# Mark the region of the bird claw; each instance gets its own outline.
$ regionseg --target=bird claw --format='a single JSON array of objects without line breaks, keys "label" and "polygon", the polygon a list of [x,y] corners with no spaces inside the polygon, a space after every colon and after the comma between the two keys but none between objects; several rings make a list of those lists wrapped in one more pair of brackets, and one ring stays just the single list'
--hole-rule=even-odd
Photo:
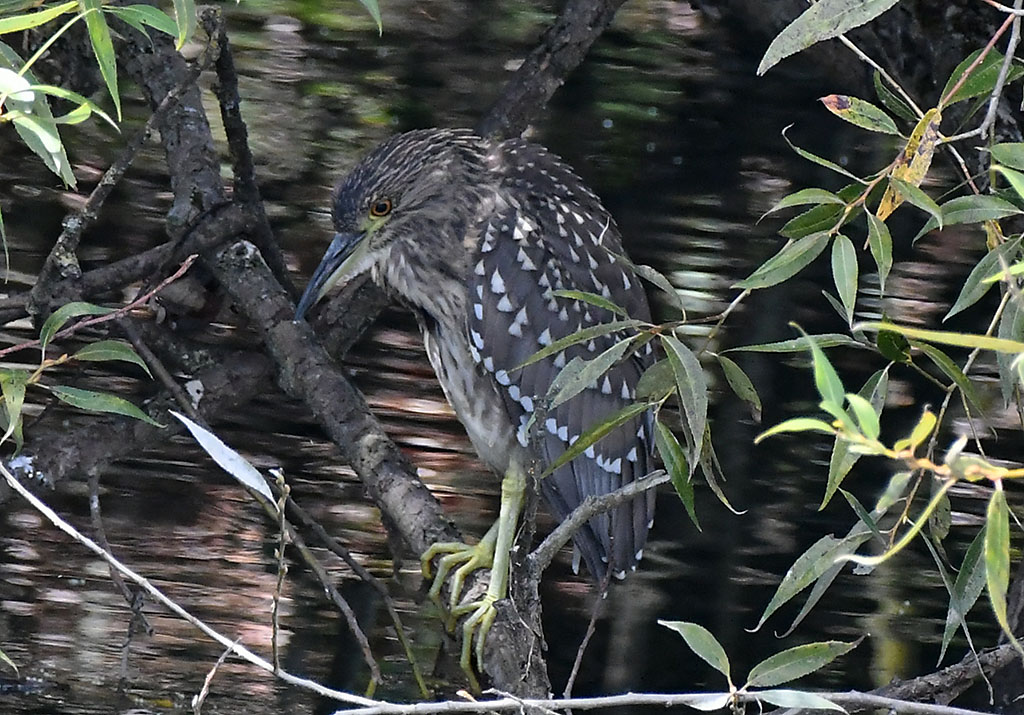
[{"label": "bird claw", "polygon": [[[449,613],[447,627],[449,631],[453,630],[458,616],[468,612],[467,607],[475,604],[460,607],[459,602],[466,579],[474,570],[491,568],[494,558],[494,542],[486,537],[475,545],[469,545],[459,542],[442,542],[431,545],[421,558],[422,571],[425,578],[430,578],[431,564],[435,558],[440,557],[428,596],[437,607]],[[442,601],[441,593],[449,574],[453,569],[449,602],[446,608]]]},{"label": "bird claw", "polygon": [[495,621],[497,613],[495,604],[498,599],[494,596],[488,594],[478,601],[462,605],[453,610],[452,615],[455,619],[471,612],[471,614],[462,626],[463,634],[460,661],[460,665],[464,672],[468,674],[475,689],[479,690],[473,671],[472,658],[475,642],[475,652],[478,669],[482,672],[484,659],[484,650],[487,634]]}]

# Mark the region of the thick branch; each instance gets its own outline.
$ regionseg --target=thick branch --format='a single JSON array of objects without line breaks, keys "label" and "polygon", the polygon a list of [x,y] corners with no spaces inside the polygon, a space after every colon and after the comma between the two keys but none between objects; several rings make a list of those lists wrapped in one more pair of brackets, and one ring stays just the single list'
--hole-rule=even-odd
[{"label": "thick branch", "polygon": [[524,61],[485,116],[477,125],[476,130],[483,135],[504,138],[520,135],[558,89],[583,60],[594,41],[601,35],[625,0],[568,0],[556,21],[543,35],[538,45]]}]

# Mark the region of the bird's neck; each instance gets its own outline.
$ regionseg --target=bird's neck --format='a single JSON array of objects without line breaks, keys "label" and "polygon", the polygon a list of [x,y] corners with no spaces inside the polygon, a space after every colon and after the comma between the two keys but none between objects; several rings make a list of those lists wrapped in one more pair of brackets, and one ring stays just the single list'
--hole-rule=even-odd
[{"label": "bird's neck", "polygon": [[445,241],[406,239],[396,241],[389,252],[374,266],[373,277],[375,282],[420,314],[425,325],[435,325],[447,331],[462,327],[466,310],[466,280],[467,260],[462,250],[438,250],[438,245],[457,245],[461,238],[457,233],[457,227],[438,225],[432,228],[434,237],[445,235]]}]

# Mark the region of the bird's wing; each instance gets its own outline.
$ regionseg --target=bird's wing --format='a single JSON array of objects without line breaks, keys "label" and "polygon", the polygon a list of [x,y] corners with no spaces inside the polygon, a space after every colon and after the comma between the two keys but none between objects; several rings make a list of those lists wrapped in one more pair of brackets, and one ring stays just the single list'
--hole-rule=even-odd
[{"label": "bird's wing", "polygon": [[[599,336],[515,371],[538,350],[581,329],[619,319],[614,313],[579,300],[552,295],[554,291],[573,290],[597,293],[628,310],[633,318],[650,319],[642,286],[623,256],[618,231],[606,210],[566,167],[545,154],[523,164],[523,171],[513,171],[498,206],[480,219],[480,238],[469,274],[470,336],[474,357],[497,381],[513,424],[520,424],[519,442],[525,446],[531,442],[525,426],[561,369],[572,359],[591,360],[629,335],[622,332]],[[557,516],[562,519],[588,496],[605,494],[648,473],[652,440],[650,415],[631,419],[544,480],[542,490]],[[636,382],[653,357],[648,353],[624,358],[574,398],[545,414],[533,431],[539,434],[541,467],[553,461],[584,432],[634,402]],[[592,519],[574,539],[593,575],[600,580],[609,566],[616,575],[636,566],[653,514],[653,494],[648,493]],[[523,150],[540,150],[524,143]]]}]

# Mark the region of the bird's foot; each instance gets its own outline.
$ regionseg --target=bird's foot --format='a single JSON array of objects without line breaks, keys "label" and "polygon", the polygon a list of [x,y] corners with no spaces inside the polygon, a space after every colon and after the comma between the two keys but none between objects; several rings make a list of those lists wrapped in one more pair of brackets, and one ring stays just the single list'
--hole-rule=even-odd
[{"label": "bird's foot", "polygon": [[468,676],[475,692],[480,690],[475,677],[472,660],[475,645],[475,654],[478,668],[482,671],[484,659],[484,650],[487,634],[495,621],[497,613],[495,604],[499,598],[489,592],[481,600],[459,606],[452,610],[452,617],[456,619],[470,613],[462,628],[463,633],[460,660],[460,667]]},{"label": "bird's foot", "polygon": [[[422,572],[425,578],[430,578],[432,562],[438,557],[437,568],[428,596],[440,609],[448,612],[447,629],[453,631],[457,617],[456,613],[466,579],[474,570],[491,568],[494,560],[495,536],[490,531],[475,545],[469,545],[459,542],[442,542],[431,545],[421,557]],[[447,607],[442,603],[442,590],[451,572],[450,595]]]}]

